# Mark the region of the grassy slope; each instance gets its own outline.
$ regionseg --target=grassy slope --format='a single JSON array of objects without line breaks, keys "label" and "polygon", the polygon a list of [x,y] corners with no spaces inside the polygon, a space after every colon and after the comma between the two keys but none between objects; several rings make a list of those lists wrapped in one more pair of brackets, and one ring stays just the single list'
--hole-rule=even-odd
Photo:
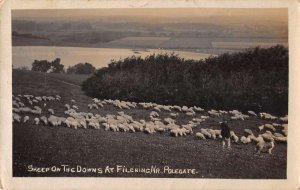
[{"label": "grassy slope", "polygon": [[[58,128],[39,126],[28,124],[13,124],[13,176],[98,176],[155,177],[182,177],[184,176],[162,174],[156,175],[152,175],[117,173],[111,175],[59,173],[30,173],[26,171],[26,167],[31,164],[35,166],[48,166],[66,164],[73,166],[77,164],[89,167],[104,167],[108,165],[113,166],[120,164],[130,167],[148,166],[155,165],[161,168],[166,165],[176,168],[197,168],[198,175],[188,175],[184,177],[211,178],[286,178],[287,146],[282,144],[277,144],[272,155],[265,154],[257,155],[254,154],[254,145],[233,144],[232,150],[228,150],[222,151],[220,141],[208,140],[203,141],[197,140],[192,136],[177,138],[171,137],[167,133],[150,135],[142,133],[121,133],[107,132],[102,129],[98,130],[94,130],[90,129],[86,130],[74,130],[62,127]],[[13,71],[13,93],[16,94],[51,95],[60,94],[62,98],[61,102],[49,103],[46,108],[54,108],[56,115],[63,116],[64,106],[65,102],[71,104],[70,99],[75,99],[81,111],[88,111],[87,107],[87,103],[91,102],[91,98],[85,96],[79,88],[48,79],[45,89],[43,77],[35,73],[20,71]],[[243,128],[252,128],[257,136],[256,126],[267,121],[263,121],[253,117],[246,121],[236,121],[230,122],[230,126],[236,133],[239,136],[243,135]],[[127,111],[125,113],[132,115],[134,119],[148,118],[149,110],[144,110],[136,109]],[[106,106],[100,110],[94,110],[91,112],[103,115],[109,113],[115,114],[119,110],[111,106]],[[219,119],[209,119],[201,125],[201,127],[207,127],[216,128]],[[185,123],[192,118],[181,114],[177,121],[180,123]],[[200,130],[200,126],[195,129],[196,132]],[[167,113],[163,113],[162,116],[167,116]]]}]

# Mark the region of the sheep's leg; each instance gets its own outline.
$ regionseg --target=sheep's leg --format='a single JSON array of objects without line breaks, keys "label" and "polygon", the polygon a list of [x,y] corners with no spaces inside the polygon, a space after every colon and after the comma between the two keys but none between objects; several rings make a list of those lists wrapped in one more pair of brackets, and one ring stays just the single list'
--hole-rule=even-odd
[{"label": "sheep's leg", "polygon": [[222,140],[222,147],[224,150],[225,146],[225,140]]}]

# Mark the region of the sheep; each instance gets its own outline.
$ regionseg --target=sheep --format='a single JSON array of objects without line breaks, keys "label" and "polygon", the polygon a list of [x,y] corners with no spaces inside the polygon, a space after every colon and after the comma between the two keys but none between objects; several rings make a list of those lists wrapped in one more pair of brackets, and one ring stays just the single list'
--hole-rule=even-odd
[{"label": "sheep", "polygon": [[174,135],[176,138],[178,135],[182,136],[186,136],[188,131],[186,130],[188,129],[182,128],[175,128],[177,129],[173,129],[170,131],[170,135]]},{"label": "sheep", "polygon": [[200,107],[198,107],[194,106],[193,109],[197,112],[201,112],[205,110]]},{"label": "sheep", "polygon": [[69,104],[65,104],[64,107],[68,108],[66,109],[68,110],[72,109],[71,108]]},{"label": "sheep", "polygon": [[196,138],[202,139],[205,140],[206,139],[204,135],[200,132],[197,132],[196,134]]},{"label": "sheep", "polygon": [[193,112],[186,112],[186,115],[190,116],[194,116],[195,114],[194,110]]},{"label": "sheep", "polygon": [[175,124],[176,121],[174,119],[170,118],[164,118],[164,122],[167,124]]},{"label": "sheep", "polygon": [[153,134],[155,132],[154,123],[152,122],[147,122],[145,125],[144,132],[149,134]]},{"label": "sheep", "polygon": [[209,116],[200,116],[201,119],[205,119],[204,120],[209,118]]},{"label": "sheep", "polygon": [[288,124],[284,124],[282,125],[283,129],[282,131],[285,136],[289,135],[288,134]]},{"label": "sheep", "polygon": [[272,124],[265,124],[265,126],[264,124],[265,128],[270,129],[274,131],[276,131],[276,130]]},{"label": "sheep", "polygon": [[209,115],[218,117],[221,116],[221,113],[219,113],[215,110],[210,110],[212,111],[208,111],[208,113]]},{"label": "sheep", "polygon": [[217,137],[216,132],[212,129],[207,129],[207,132],[211,134],[212,139],[216,139]]},{"label": "sheep", "polygon": [[54,110],[50,108],[49,107],[48,112],[53,115],[54,115]]},{"label": "sheep", "polygon": [[208,131],[207,129],[201,128],[200,131],[205,137],[209,138],[213,137],[212,136]]},{"label": "sheep", "polygon": [[257,142],[255,150],[256,150],[258,154],[259,153],[263,152],[266,149],[270,155],[271,153],[272,155],[272,151],[275,146],[274,143],[274,139],[270,139],[272,140],[269,142],[265,142],[262,136],[263,135],[259,135],[258,139],[257,137]]},{"label": "sheep", "polygon": [[37,118],[34,118],[35,125],[38,125],[40,121],[40,119],[36,117]]},{"label": "sheep", "polygon": [[283,134],[279,133],[274,133],[274,135],[273,133],[274,137],[285,137]]},{"label": "sheep", "polygon": [[176,117],[180,114],[176,113],[170,113],[170,116],[175,118]]},{"label": "sheep", "polygon": [[21,116],[15,113],[13,113],[13,122],[16,121],[19,123],[21,122]]},{"label": "sheep", "polygon": [[253,135],[253,134],[252,130],[248,129],[244,129],[244,132],[247,136],[252,135]]},{"label": "sheep", "polygon": [[159,117],[159,114],[157,112],[153,111],[150,113],[150,117]]},{"label": "sheep", "polygon": [[29,122],[29,116],[25,116],[23,119],[23,122],[26,123],[27,123],[28,120]]},{"label": "sheep", "polygon": [[[250,143],[251,142],[251,139],[244,136],[243,135],[240,139],[240,141],[244,144]],[[250,139],[250,142],[249,141]]]},{"label": "sheep", "polygon": [[44,121],[42,122],[46,125],[48,125],[48,122],[47,117],[43,116],[39,118],[41,119],[39,120]]},{"label": "sheep", "polygon": [[79,123],[75,118],[71,117],[67,117],[65,121],[65,125],[66,123],[67,127],[71,128],[72,126],[75,130],[76,129],[78,128],[80,124]]},{"label": "sheep", "polygon": [[239,140],[238,136],[233,132],[235,131],[230,131],[230,136],[233,140],[236,144]]},{"label": "sheep", "polygon": [[257,115],[254,111],[248,111],[249,114],[254,116],[258,116]]},{"label": "sheep", "polygon": [[54,116],[55,115],[50,115],[50,117],[48,119],[49,124],[53,126],[58,126],[58,117]]},{"label": "sheep", "polygon": [[160,108],[156,106],[157,107],[152,108],[156,111],[159,112],[161,112]]},{"label": "sheep", "polygon": [[287,115],[283,117],[278,118],[280,119],[280,121],[284,122],[288,122],[288,115]]},{"label": "sheep", "polygon": [[287,137],[283,137],[285,136],[281,137],[274,137],[274,139],[276,142],[287,143]]},{"label": "sheep", "polygon": [[74,105],[71,107],[77,110],[79,109],[78,106]]},{"label": "sheep", "polygon": [[258,127],[259,131],[262,131],[263,130],[265,126],[263,125],[259,126]]},{"label": "sheep", "polygon": [[73,103],[75,103],[77,102],[73,99],[71,99],[72,104]]},{"label": "sheep", "polygon": [[173,106],[172,108],[177,111],[181,112],[182,110],[180,106]]},{"label": "sheep", "polygon": [[265,141],[270,141],[274,140],[273,135],[270,131],[266,131],[263,135],[262,133],[261,136]]}]

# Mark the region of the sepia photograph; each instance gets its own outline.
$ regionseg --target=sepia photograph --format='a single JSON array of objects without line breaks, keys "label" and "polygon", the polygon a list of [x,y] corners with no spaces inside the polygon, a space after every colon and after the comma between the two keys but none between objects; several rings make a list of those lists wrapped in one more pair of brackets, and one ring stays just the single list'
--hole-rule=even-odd
[{"label": "sepia photograph", "polygon": [[117,177],[146,178],[202,178],[225,179],[287,179],[288,109],[289,75],[288,8],[118,8],[109,9],[39,9],[11,10],[12,60],[12,165],[13,177]]},{"label": "sepia photograph", "polygon": [[146,178],[208,178],[231,179],[287,179],[289,52],[288,35],[288,8],[245,9],[221,8],[171,8],[135,9],[126,8],[122,9],[11,10],[12,42],[12,116],[13,152],[12,159],[13,177],[123,177]]}]

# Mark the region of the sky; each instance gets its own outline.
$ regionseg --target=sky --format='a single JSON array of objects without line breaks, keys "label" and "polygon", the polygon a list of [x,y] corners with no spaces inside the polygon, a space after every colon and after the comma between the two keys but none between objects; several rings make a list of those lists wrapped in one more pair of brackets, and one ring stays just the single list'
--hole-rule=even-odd
[{"label": "sky", "polygon": [[131,20],[138,22],[166,22],[164,21],[173,22],[198,22],[221,23],[244,23],[250,24],[252,23],[267,24],[273,23],[283,25],[287,25],[288,17],[288,13],[287,9],[261,9],[257,8],[253,9],[240,9],[242,8],[235,9],[229,8],[225,9],[209,8],[175,8],[171,9],[143,8],[121,8],[119,9],[69,9],[51,10],[47,9],[41,10],[13,10],[12,14],[13,20],[22,20],[45,21],[95,21],[108,19],[112,21],[117,21],[113,18],[130,21]]}]

